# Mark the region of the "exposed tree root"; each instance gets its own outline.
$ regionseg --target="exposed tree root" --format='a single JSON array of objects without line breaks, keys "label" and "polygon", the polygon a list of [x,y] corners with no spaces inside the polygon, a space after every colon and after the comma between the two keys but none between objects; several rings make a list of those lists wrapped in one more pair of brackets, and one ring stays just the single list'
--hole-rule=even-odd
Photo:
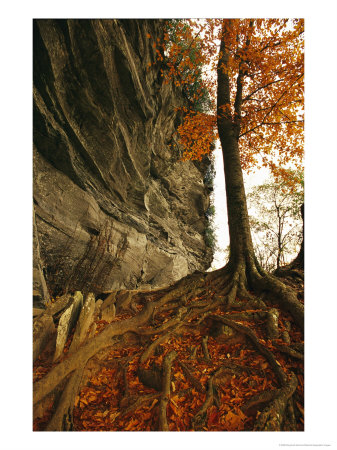
[{"label": "exposed tree root", "polygon": [[204,356],[204,357],[206,361],[210,361],[210,359],[211,359],[209,354],[207,345],[208,337],[207,335],[202,338],[202,343],[201,343]]},{"label": "exposed tree root", "polygon": [[173,350],[165,356],[163,363],[162,390],[161,398],[159,406],[159,430],[164,431],[169,431],[169,428],[167,420],[167,404],[169,400],[170,393],[171,379],[171,367],[173,362],[177,355],[177,353]]},{"label": "exposed tree root", "polygon": [[296,377],[293,373],[290,380],[286,383],[284,387],[278,391],[271,403],[265,408],[259,416],[254,426],[254,430],[273,431],[277,431],[282,429],[282,424],[285,419],[284,415],[288,404],[288,401],[294,392],[297,386],[297,381]]},{"label": "exposed tree root", "polygon": [[191,383],[192,387],[197,391],[203,393],[205,392],[205,388],[204,387],[200,382],[193,374],[191,368],[186,364],[180,361],[179,364],[182,369],[184,375],[186,379],[187,380]]},{"label": "exposed tree root", "polygon": [[192,422],[192,426],[194,430],[198,430],[202,429],[206,422],[207,416],[207,412],[210,407],[214,402],[214,393],[213,376],[212,376],[208,379],[207,386],[206,399],[202,406],[195,416],[193,417]]},{"label": "exposed tree root", "polygon": [[291,314],[295,322],[301,329],[303,332],[304,326],[304,308],[303,304],[298,301],[297,296],[295,291],[272,275],[267,274],[260,279],[256,281],[256,285],[259,291],[265,291],[272,301],[273,300],[277,302],[280,307]]},{"label": "exposed tree root", "polygon": [[[34,430],[41,430],[285,430],[303,430],[303,335],[300,317],[304,307],[297,299],[296,292],[278,280],[258,273],[247,278],[241,269],[234,272],[228,268],[207,274],[197,273],[183,279],[170,288],[153,291],[118,291],[103,295],[103,302],[97,298],[95,307],[92,293],[87,296],[74,324],[66,322],[71,307],[80,294],[60,298],[49,306],[45,312],[36,316],[34,356]],[[51,318],[58,329],[66,330],[65,342],[54,362],[56,335],[55,327],[50,324]],[[47,316],[48,334],[40,326]],[[248,285],[257,285],[256,292],[248,291]]]},{"label": "exposed tree root", "polygon": [[75,370],[71,375],[65,389],[64,389],[54,414],[47,426],[45,431],[56,431],[60,430],[69,431],[73,429],[73,410],[76,396],[78,392],[83,372],[83,368]]}]

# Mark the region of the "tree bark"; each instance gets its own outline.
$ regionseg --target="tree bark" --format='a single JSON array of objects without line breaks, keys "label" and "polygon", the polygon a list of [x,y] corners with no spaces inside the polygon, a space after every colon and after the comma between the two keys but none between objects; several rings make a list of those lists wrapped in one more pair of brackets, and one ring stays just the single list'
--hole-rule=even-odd
[{"label": "tree bark", "polygon": [[[218,78],[217,99],[217,119],[218,131],[221,144],[224,164],[228,219],[230,242],[230,265],[233,266],[248,264],[253,265],[255,259],[250,229],[245,191],[239,149],[239,117],[234,120],[231,112],[230,93],[230,82],[228,73],[229,67],[229,55],[227,37],[232,24],[231,20],[225,20],[224,22],[217,73]],[[236,96],[236,110],[240,110],[240,105],[243,99]]]}]

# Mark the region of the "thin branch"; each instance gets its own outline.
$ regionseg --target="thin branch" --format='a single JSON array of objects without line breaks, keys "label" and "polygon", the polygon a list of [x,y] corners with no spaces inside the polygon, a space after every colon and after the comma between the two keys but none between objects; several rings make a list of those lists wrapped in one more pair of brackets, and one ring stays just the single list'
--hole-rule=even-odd
[{"label": "thin branch", "polygon": [[281,125],[289,123],[304,123],[304,120],[288,120],[290,121],[276,122],[266,122],[262,124],[264,125]]},{"label": "thin branch", "polygon": [[254,98],[251,98],[246,100],[247,101],[255,101],[261,103],[263,102],[263,99]]},{"label": "thin branch", "polygon": [[251,129],[241,134],[240,134],[239,138],[243,137],[245,135],[250,133],[263,126],[267,126],[282,125],[288,123],[302,123],[305,121],[303,120],[299,120],[295,121],[291,121],[275,122],[262,122]]},{"label": "thin branch", "polygon": [[284,242],[284,241],[289,234],[296,228],[299,226],[297,224],[295,225],[283,236],[282,241],[282,246]]},{"label": "thin branch", "polygon": [[285,80],[282,77],[281,79],[270,82],[265,85],[262,86],[258,88],[250,94],[243,99],[243,102],[247,101],[249,99],[257,92],[263,89],[264,89],[269,86],[280,82]]},{"label": "thin branch", "polygon": [[268,44],[266,44],[261,50],[260,48],[260,53],[261,53],[268,48],[274,48],[280,45],[281,45],[281,41],[278,41],[273,44],[274,45],[270,45],[271,43],[271,41],[269,41]]},{"label": "thin branch", "polygon": [[280,101],[282,98],[286,93],[288,91],[294,86],[299,79],[303,77],[304,74],[303,73],[298,77],[297,77],[291,85],[283,91],[283,92],[279,97],[276,102],[271,108],[270,110],[265,116],[262,121],[263,124],[265,120],[269,115],[270,115],[273,110]]}]

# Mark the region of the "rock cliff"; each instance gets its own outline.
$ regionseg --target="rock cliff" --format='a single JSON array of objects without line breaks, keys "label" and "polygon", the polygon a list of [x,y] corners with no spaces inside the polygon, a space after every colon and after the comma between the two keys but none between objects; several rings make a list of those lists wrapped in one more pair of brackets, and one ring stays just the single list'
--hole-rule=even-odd
[{"label": "rock cliff", "polygon": [[33,25],[34,95],[33,117],[34,131],[33,169],[34,191],[34,289],[42,291],[44,277],[48,287],[54,294],[67,290],[76,290],[99,292],[122,288],[132,289],[167,285],[193,271],[208,269],[212,259],[212,252],[205,244],[204,235],[207,224],[205,213],[209,205],[209,191],[203,182],[208,163],[181,162],[169,146],[180,119],[175,107],[183,104],[184,98],[178,88],[163,82],[158,64],[150,66],[155,60],[155,50],[151,43],[164,32],[161,20],[36,20]]}]

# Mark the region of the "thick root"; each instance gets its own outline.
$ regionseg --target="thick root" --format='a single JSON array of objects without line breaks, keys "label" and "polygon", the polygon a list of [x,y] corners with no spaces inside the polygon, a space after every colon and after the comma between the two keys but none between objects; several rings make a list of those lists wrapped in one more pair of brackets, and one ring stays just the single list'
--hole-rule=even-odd
[{"label": "thick root", "polygon": [[272,401],[262,412],[258,418],[254,426],[254,430],[259,431],[278,431],[282,430],[282,426],[285,419],[285,413],[288,403],[288,401],[294,392],[297,386],[297,381],[296,377],[293,373],[290,379],[286,385],[281,389],[277,393]]},{"label": "thick root", "polygon": [[255,280],[254,284],[260,292],[265,292],[264,296],[269,296],[270,300],[277,302],[280,307],[284,310],[290,313],[294,319],[295,323],[299,326],[302,331],[304,330],[304,306],[297,298],[295,291],[291,288],[287,286],[275,277],[267,274],[257,280]]},{"label": "thick root", "polygon": [[62,393],[61,397],[56,410],[52,418],[46,427],[46,431],[56,431],[60,430],[69,431],[73,430],[73,412],[75,400],[77,394],[79,389],[83,372],[82,368],[76,370],[72,373],[68,382],[65,388]]},{"label": "thick root", "polygon": [[168,431],[169,429],[167,418],[167,404],[169,400],[170,393],[171,379],[171,367],[173,362],[177,355],[176,351],[172,351],[164,358],[163,367],[163,374],[162,391],[160,403],[159,408],[159,430],[164,431]]}]

